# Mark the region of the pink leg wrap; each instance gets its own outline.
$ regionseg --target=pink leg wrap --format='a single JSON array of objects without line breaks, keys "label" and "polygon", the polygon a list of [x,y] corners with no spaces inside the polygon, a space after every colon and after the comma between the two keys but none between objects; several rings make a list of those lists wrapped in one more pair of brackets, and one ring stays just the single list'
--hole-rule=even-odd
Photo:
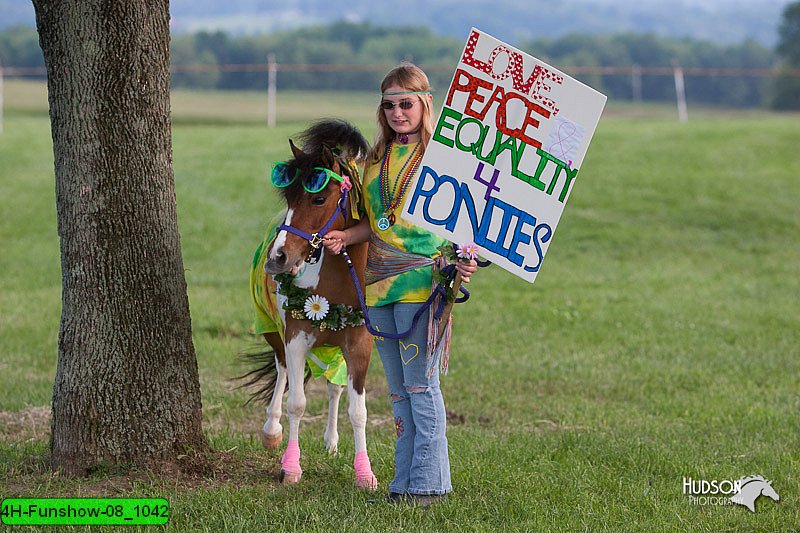
[{"label": "pink leg wrap", "polygon": [[356,485],[360,488],[365,488],[374,490],[377,489],[377,479],[374,475],[371,469],[371,464],[368,455],[366,451],[360,451],[355,454],[354,463],[354,467],[356,475]]},{"label": "pink leg wrap", "polygon": [[302,470],[300,466],[300,450],[298,440],[289,440],[287,443],[287,448],[281,460],[282,469],[288,473],[301,474]]}]

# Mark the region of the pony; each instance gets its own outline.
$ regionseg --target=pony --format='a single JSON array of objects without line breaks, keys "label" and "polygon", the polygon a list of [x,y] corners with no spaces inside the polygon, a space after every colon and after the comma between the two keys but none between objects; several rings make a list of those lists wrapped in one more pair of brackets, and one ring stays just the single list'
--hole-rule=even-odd
[{"label": "pony", "polygon": [[256,309],[256,327],[274,352],[261,361],[264,365],[242,376],[251,379],[243,386],[259,384],[260,389],[253,393],[253,398],[269,399],[261,441],[265,448],[278,448],[282,443],[283,429],[280,423],[283,393],[288,384],[287,410],[289,426],[287,448],[281,459],[281,483],[298,484],[302,475],[300,464],[299,427],[306,405],[304,386],[310,369],[328,378],[328,419],[324,437],[327,450],[335,454],[338,441],[337,417],[339,400],[346,382],[349,402],[348,414],[353,428],[355,448],[354,464],[356,484],[359,488],[377,489],[377,480],[372,472],[366,445],[366,421],[365,380],[371,356],[372,337],[364,327],[359,294],[363,294],[368,243],[352,245],[341,255],[328,254],[321,242],[327,231],[346,228],[356,224],[361,186],[357,166],[367,154],[368,144],[357,128],[342,120],[324,119],[313,124],[299,135],[300,147],[289,139],[293,158],[273,165],[272,184],[278,187],[288,208],[276,218],[255,254],[251,271],[251,293]]}]

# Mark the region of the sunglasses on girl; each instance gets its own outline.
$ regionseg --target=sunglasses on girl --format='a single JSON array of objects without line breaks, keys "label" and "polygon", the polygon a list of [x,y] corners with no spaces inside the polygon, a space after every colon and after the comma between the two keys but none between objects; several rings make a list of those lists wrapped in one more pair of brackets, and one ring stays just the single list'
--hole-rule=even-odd
[{"label": "sunglasses on girl", "polygon": [[404,99],[397,103],[386,100],[381,101],[380,106],[383,110],[391,110],[398,106],[403,110],[408,110],[412,108],[418,100]]},{"label": "sunglasses on girl", "polygon": [[[328,184],[331,178],[340,182],[344,182],[344,179],[339,175],[331,170],[320,167],[315,167],[307,177],[303,180],[303,188],[308,192],[313,194],[322,191]],[[288,165],[282,162],[278,162],[272,164],[271,180],[274,187],[283,188],[292,184],[300,173],[298,168],[295,172],[291,172]]]}]

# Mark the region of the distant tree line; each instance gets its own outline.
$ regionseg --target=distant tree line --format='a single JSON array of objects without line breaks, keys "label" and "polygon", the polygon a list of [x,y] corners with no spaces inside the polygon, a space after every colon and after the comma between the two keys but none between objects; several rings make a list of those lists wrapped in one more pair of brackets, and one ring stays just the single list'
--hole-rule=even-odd
[{"label": "distant tree line", "polygon": [[[570,35],[554,40],[536,40],[522,44],[522,48],[550,64],[579,67],[613,66],[618,67],[640,67],[645,70],[650,67],[671,67],[676,64],[683,68],[768,69],[774,65],[775,59],[773,52],[754,40],[748,40],[736,45],[724,45],[689,39],[664,38],[649,34],[621,34],[602,36]],[[699,75],[686,77],[686,94],[689,102],[736,107],[758,107],[768,103],[770,94],[770,78],[751,76],[715,76]],[[633,99],[634,83],[630,74],[618,75],[575,75],[585,83],[615,99]],[[675,100],[675,88],[671,73],[659,75],[641,75],[641,91],[642,100],[659,101]]]},{"label": "distant tree line", "polygon": [[[386,64],[386,70],[403,59],[409,59],[426,68],[434,88],[447,88],[464,43],[453,38],[439,36],[424,28],[393,29],[341,22],[331,25],[260,36],[231,36],[221,33],[199,33],[173,37],[173,65],[208,64],[265,63],[271,53],[279,64],[355,65],[353,70],[322,71],[279,71],[278,89],[370,90],[377,87],[385,71],[357,71],[357,66]],[[623,34],[610,36],[571,35],[553,39],[514,43],[517,47],[559,68],[604,66],[621,67],[670,67],[675,61],[683,67],[701,67],[755,69],[771,68],[775,63],[775,53],[752,39],[732,47],[688,39],[678,39],[636,34]],[[762,77],[697,77],[687,79],[687,97],[690,102],[739,107],[758,107],[768,102],[770,95],[770,79]],[[266,85],[266,72],[179,72],[173,73],[173,86],[178,87],[202,87],[224,89],[263,89]],[[578,78],[614,99],[632,99],[633,83],[630,74],[590,75],[577,74]],[[644,75],[641,81],[641,98],[652,101],[675,100],[675,90],[671,77]]]},{"label": "distant tree line", "polygon": [[18,26],[0,32],[0,66],[5,67],[21,67],[44,68],[44,61],[42,52],[40,48],[38,34],[34,28],[23,26]]},{"label": "distant tree line", "polygon": [[[782,21],[778,29],[779,40],[776,51],[780,59],[780,69],[800,69],[800,1],[796,1],[787,5],[784,9]],[[775,79],[772,103],[776,109],[783,109],[800,110],[800,77],[781,74]]]},{"label": "distant tree line", "polygon": [[[435,35],[427,28],[386,28],[363,24],[338,22],[326,26],[308,27],[292,31],[250,36],[231,36],[221,32],[211,33],[204,32],[174,36],[172,42],[172,64],[178,68],[172,78],[174,87],[202,87],[222,89],[264,89],[268,75],[264,72],[221,72],[210,74],[206,72],[181,72],[180,65],[251,64],[265,64],[272,53],[277,63],[284,65],[347,65],[352,67],[328,71],[281,71],[277,79],[278,89],[351,90],[374,90],[386,72],[404,58],[422,65],[437,65],[448,68],[450,72],[434,68],[430,73],[434,86],[440,88],[449,84],[452,70],[463,46],[457,39]],[[365,70],[365,66],[386,65],[386,70]]]},{"label": "distant tree line", "polygon": [[[279,90],[374,90],[387,69],[404,59],[412,60],[427,69],[434,87],[441,90],[448,85],[464,43],[457,39],[436,35],[426,28],[391,28],[337,21],[328,25],[260,35],[231,35],[220,32],[203,32],[174,35],[171,41],[172,87],[232,90],[263,90],[267,83],[266,69],[219,68],[226,65],[265,65],[270,55],[287,68],[279,71],[277,85]],[[787,6],[781,28],[781,41],[774,52],[753,39],[734,45],[722,45],[700,40],[659,37],[651,34],[587,35],[574,34],[553,39],[537,39],[511,44],[569,73],[569,67],[641,67],[645,70],[639,89],[643,101],[674,101],[675,91],[671,78],[647,73],[648,67],[669,67],[676,63],[685,68],[769,69],[777,66],[800,67],[794,44],[800,16],[800,1]],[[770,78],[762,76],[687,76],[686,89],[689,102],[738,107],[754,107],[777,104],[783,108],[792,108],[792,91],[798,82],[798,77]],[[0,33],[0,62],[6,66],[41,66],[42,60],[35,31],[27,28],[14,28]],[[578,74],[574,76],[614,99],[630,100],[634,97],[635,83],[630,74]],[[342,68],[326,70],[288,69],[290,65],[343,65]],[[375,69],[374,65],[385,65],[385,70]]]}]

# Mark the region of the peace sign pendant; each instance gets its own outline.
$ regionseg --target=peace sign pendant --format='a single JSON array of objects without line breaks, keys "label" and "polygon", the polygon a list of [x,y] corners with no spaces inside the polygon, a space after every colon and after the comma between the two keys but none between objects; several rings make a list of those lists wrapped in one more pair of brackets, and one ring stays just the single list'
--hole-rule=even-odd
[{"label": "peace sign pendant", "polygon": [[386,230],[395,223],[395,218],[393,213],[391,213],[387,216],[384,216],[379,219],[377,225],[380,230],[384,231]]}]

